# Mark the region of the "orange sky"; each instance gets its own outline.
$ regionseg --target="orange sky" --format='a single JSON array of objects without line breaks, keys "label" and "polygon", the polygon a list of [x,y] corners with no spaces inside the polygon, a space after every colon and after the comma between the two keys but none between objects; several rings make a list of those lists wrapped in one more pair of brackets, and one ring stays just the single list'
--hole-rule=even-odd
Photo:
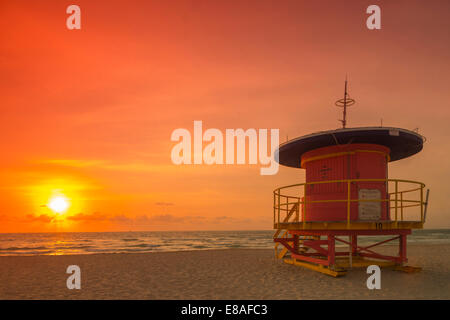
[{"label": "orange sky", "polygon": [[[77,1],[0,1],[0,66],[1,70],[0,137],[0,232],[238,229],[270,229],[272,221],[272,190],[278,186],[303,182],[304,171],[282,167],[276,176],[259,176],[260,165],[174,166],[170,160],[172,130],[180,127],[192,130],[194,120],[202,120],[204,128],[279,128],[281,140],[314,132],[338,127],[339,110],[333,107],[334,100],[342,97],[344,75],[349,74],[351,95],[358,102],[349,112],[349,126],[379,125],[381,117],[384,125],[418,130],[428,138],[423,151],[410,159],[390,164],[390,177],[424,181],[431,190],[427,228],[450,227],[448,198],[450,177],[449,89],[450,77],[450,3],[446,1],[199,1]],[[371,31],[365,27],[366,7],[376,3],[382,8],[382,30]],[[44,206],[55,193],[65,194],[72,206],[60,217]],[[78,4],[82,12],[82,29],[69,31],[66,27],[66,6]]]}]

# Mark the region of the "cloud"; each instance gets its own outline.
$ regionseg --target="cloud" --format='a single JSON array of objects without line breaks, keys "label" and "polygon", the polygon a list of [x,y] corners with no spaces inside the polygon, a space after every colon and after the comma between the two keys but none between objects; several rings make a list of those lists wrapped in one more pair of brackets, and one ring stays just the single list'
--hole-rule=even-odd
[{"label": "cloud", "polygon": [[171,214],[161,214],[157,215],[153,215],[147,219],[151,222],[178,222],[176,221],[180,222],[182,218],[181,217],[177,217]]},{"label": "cloud", "polygon": [[238,218],[226,216],[220,216],[213,218],[213,222],[216,223],[249,223],[253,222],[253,220],[249,218]]},{"label": "cloud", "polygon": [[108,221],[115,223],[124,224],[133,224],[133,219],[127,217],[123,215],[117,215],[119,216],[114,216],[109,218]]},{"label": "cloud", "polygon": [[37,216],[29,214],[23,219],[21,220],[24,222],[34,222],[49,223],[53,221],[54,219],[54,217],[44,214],[39,215]]},{"label": "cloud", "polygon": [[137,223],[159,223],[157,224],[166,223],[170,224],[173,223],[200,223],[205,220],[206,220],[206,217],[200,216],[178,216],[170,214],[155,214],[157,215],[152,215],[150,216],[144,215],[136,217],[137,218],[133,220]]},{"label": "cloud", "polygon": [[219,224],[250,223],[254,220],[247,218],[241,219],[239,218],[224,216],[215,217],[211,218],[199,215],[188,215],[180,216],[172,214],[155,214],[147,215],[145,214],[134,217],[129,217],[125,215],[116,215],[112,216],[96,212],[92,214],[85,214],[81,213],[66,218],[70,220],[81,222],[108,222],[121,225],[148,226],[157,226],[166,225],[170,226],[182,224]]},{"label": "cloud", "polygon": [[81,222],[94,222],[92,221],[101,222],[109,222],[127,225],[130,224],[141,224],[164,223],[177,223],[190,221],[197,220],[201,217],[187,216],[177,216],[169,214],[142,215],[135,217],[128,217],[125,215],[114,215],[114,216],[98,213],[100,212],[94,212],[93,214],[89,214],[79,213],[75,215],[69,216],[66,218],[69,220]]},{"label": "cloud", "polygon": [[45,224],[69,221],[76,223],[97,225],[100,224],[112,225],[116,227],[139,227],[151,229],[153,228],[177,228],[181,226],[192,227],[211,225],[212,226],[229,225],[245,223],[251,223],[253,220],[246,218],[242,219],[228,216],[208,217],[200,215],[191,215],[159,214],[144,214],[133,217],[130,217],[124,214],[116,215],[111,215],[99,212],[95,212],[88,214],[81,212],[80,213],[68,216],[57,216],[44,214],[38,215],[29,214],[21,218],[16,218],[5,215],[0,215],[0,222],[13,221],[23,223],[40,223]]},{"label": "cloud", "polygon": [[83,168],[92,168],[108,170],[119,171],[126,171],[149,172],[156,172],[169,171],[173,169],[173,166],[169,165],[159,165],[140,163],[116,163],[108,161],[102,160],[92,160],[70,159],[48,159],[37,162],[43,164],[55,165],[60,166],[66,167]]},{"label": "cloud", "polygon": [[103,162],[98,160],[86,160],[66,159],[51,159],[47,160],[41,161],[41,163],[58,165],[72,167],[89,167],[102,165]]},{"label": "cloud", "polygon": [[95,212],[91,214],[88,214],[80,213],[70,216],[67,217],[68,220],[77,221],[103,221],[108,219],[106,215],[100,214],[99,212]]},{"label": "cloud", "polygon": [[171,202],[156,202],[155,205],[160,206],[172,206],[175,204]]},{"label": "cloud", "polygon": [[232,218],[225,216],[218,216],[220,217],[216,217],[215,220],[223,220],[232,219]]},{"label": "cloud", "polygon": [[49,223],[55,220],[55,217],[50,215],[44,214],[39,215],[27,214],[26,216],[22,217],[10,216],[3,214],[4,215],[0,215],[0,221],[7,222],[31,223],[35,222],[48,223]]}]

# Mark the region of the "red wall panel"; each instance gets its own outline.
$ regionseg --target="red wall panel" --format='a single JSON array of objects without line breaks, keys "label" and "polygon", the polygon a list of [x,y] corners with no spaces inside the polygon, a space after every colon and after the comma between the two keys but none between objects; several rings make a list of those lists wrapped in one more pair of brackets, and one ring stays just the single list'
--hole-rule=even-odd
[{"label": "red wall panel", "polygon": [[[353,179],[386,179],[389,149],[383,146],[372,144],[348,144],[321,148],[307,152],[301,157],[302,165],[306,170],[306,183],[314,182]],[[340,221],[347,220],[347,202],[312,203],[309,201],[330,200],[347,200],[347,182],[332,182],[334,183],[314,184],[308,185],[306,191],[306,221]],[[389,214],[386,202],[351,202],[350,220],[389,220]],[[386,199],[387,195],[385,182],[355,182],[351,183],[350,199],[357,199],[361,197],[369,199]]]}]

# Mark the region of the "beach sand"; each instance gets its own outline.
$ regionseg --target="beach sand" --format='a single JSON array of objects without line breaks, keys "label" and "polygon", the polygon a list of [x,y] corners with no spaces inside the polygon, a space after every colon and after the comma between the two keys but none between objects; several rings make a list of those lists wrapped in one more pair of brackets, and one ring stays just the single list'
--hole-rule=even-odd
[{"label": "beach sand", "polygon": [[[366,285],[367,275],[364,269],[353,269],[342,278],[335,278],[299,267],[285,264],[274,257],[273,250],[259,249],[238,249],[136,254],[108,254],[52,256],[28,256],[0,257],[0,299],[450,299],[450,245],[408,245],[409,265],[423,267],[422,272],[409,274],[388,269],[382,269],[380,290],[369,290]],[[78,265],[81,269],[81,290],[69,290],[66,286],[66,268],[70,265]],[[384,247],[385,252],[393,251],[395,247]]]}]

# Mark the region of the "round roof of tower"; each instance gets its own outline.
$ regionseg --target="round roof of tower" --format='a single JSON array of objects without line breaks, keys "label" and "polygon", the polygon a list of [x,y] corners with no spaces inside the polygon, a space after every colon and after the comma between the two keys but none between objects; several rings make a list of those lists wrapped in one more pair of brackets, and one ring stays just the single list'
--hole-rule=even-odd
[{"label": "round roof of tower", "polygon": [[421,135],[413,131],[399,128],[389,127],[361,127],[357,128],[349,128],[325,131],[320,132],[307,135],[296,138],[281,144],[275,153],[278,157],[277,161],[282,165],[300,168],[301,157],[305,152],[324,147],[335,145],[358,143],[367,143],[387,146],[390,150],[390,161],[396,161],[413,155],[421,151],[423,147],[424,139]]}]

